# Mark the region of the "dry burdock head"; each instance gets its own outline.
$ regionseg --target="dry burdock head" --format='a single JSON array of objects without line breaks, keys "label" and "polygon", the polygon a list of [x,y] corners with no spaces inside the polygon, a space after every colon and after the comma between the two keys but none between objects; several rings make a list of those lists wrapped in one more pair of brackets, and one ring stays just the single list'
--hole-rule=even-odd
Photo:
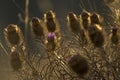
[{"label": "dry burdock head", "polygon": [[78,54],[74,55],[73,55],[69,61],[68,64],[72,70],[76,73],[81,76],[83,76],[87,73],[88,73],[89,68],[88,61],[82,56]]},{"label": "dry burdock head", "polygon": [[101,24],[100,18],[99,13],[98,15],[95,11],[94,13],[92,13],[90,17],[91,25],[96,24]]},{"label": "dry burdock head", "polygon": [[9,44],[12,46],[20,45],[23,41],[22,33],[20,29],[17,25],[11,24],[7,26],[4,31],[5,37]]},{"label": "dry burdock head", "polygon": [[10,59],[11,65],[14,71],[17,71],[22,68],[22,61],[18,51],[14,50],[16,51],[12,51],[10,55]]},{"label": "dry burdock head", "polygon": [[96,24],[89,26],[88,30],[89,36],[91,43],[93,43],[95,47],[102,47],[104,44],[105,39],[103,30],[101,26]]},{"label": "dry burdock head", "polygon": [[118,28],[117,27],[113,27],[111,31],[111,36],[110,34],[111,42],[116,45],[119,43],[119,37],[117,33],[118,33]]},{"label": "dry burdock head", "polygon": [[55,13],[54,15],[53,11],[49,10],[51,11],[49,11],[44,14],[44,19],[46,20],[44,20],[47,27],[48,32],[55,32],[56,28]]},{"label": "dry burdock head", "polygon": [[31,20],[30,25],[31,23],[31,28],[36,37],[43,37],[44,35],[43,27],[41,23],[41,20],[37,17],[33,17]]},{"label": "dry burdock head", "polygon": [[56,46],[55,40],[55,36],[56,37],[54,32],[50,32],[49,34],[48,32],[46,45],[48,51],[54,50]]},{"label": "dry burdock head", "polygon": [[79,22],[76,14],[72,12],[70,12],[67,16],[68,25],[69,25],[71,32],[75,33],[75,34],[79,33],[80,29],[80,23]]},{"label": "dry burdock head", "polygon": [[90,13],[84,10],[83,11],[80,16],[81,22],[81,23],[83,26],[83,28],[87,30],[90,23]]}]

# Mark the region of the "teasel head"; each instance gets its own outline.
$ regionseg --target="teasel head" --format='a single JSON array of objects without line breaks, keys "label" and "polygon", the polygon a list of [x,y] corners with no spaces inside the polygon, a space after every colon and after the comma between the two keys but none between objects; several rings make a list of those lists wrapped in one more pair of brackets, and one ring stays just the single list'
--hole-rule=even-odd
[{"label": "teasel head", "polygon": [[68,62],[69,67],[76,73],[80,76],[83,76],[88,73],[89,69],[89,67],[88,62],[86,58],[78,54],[76,54],[72,56]]},{"label": "teasel head", "polygon": [[56,40],[55,42],[56,38],[55,33],[53,32],[49,32],[51,33],[48,33],[46,42],[46,46],[48,51],[54,51],[56,47]]},{"label": "teasel head", "polygon": [[80,16],[80,20],[82,25],[85,30],[87,30],[89,25],[90,25],[90,13],[85,10],[84,9]]},{"label": "teasel head", "polygon": [[11,46],[13,47],[16,46],[20,45],[23,41],[22,31],[21,30],[17,25],[11,24],[7,26],[4,30],[5,38],[10,45]]},{"label": "teasel head", "polygon": [[78,19],[76,14],[72,12],[70,12],[67,16],[68,25],[71,31],[72,32],[76,34],[78,34],[80,30],[80,23]]},{"label": "teasel head", "polygon": [[10,55],[10,59],[11,67],[12,67],[14,71],[19,71],[22,67],[22,62],[23,62],[21,58],[20,54],[17,50],[13,50],[15,51],[12,51]]},{"label": "teasel head", "polygon": [[31,24],[31,28],[36,37],[44,37],[44,34],[42,22],[38,17],[34,17],[31,19],[30,26]]},{"label": "teasel head", "polygon": [[117,33],[118,33],[118,28],[117,27],[113,27],[111,31],[111,37],[110,35],[111,41],[112,43],[116,45],[119,44],[119,37]]},{"label": "teasel head", "polygon": [[51,10],[47,12],[44,14],[44,20],[47,27],[48,32],[55,32],[56,28],[56,20],[55,13]]},{"label": "teasel head", "polygon": [[102,47],[104,45],[105,39],[104,32],[101,26],[96,24],[89,26],[88,31],[88,35],[91,42],[92,43],[93,43],[95,47]]},{"label": "teasel head", "polygon": [[90,17],[91,25],[98,24],[100,25],[101,24],[100,15],[98,13],[94,12],[95,13],[92,13]]}]

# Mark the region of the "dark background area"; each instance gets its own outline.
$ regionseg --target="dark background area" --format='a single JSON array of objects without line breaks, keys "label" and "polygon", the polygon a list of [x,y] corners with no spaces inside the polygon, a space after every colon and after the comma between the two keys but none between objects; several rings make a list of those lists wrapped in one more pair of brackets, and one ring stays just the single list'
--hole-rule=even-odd
[{"label": "dark background area", "polygon": [[[37,16],[41,18],[43,18],[43,13],[48,10],[53,9],[56,14],[58,18],[58,19],[63,20],[67,19],[66,18],[67,13],[72,11],[79,15],[83,9],[85,9],[91,12],[97,11],[99,13],[103,16],[108,18],[107,14],[111,14],[110,10],[109,9],[105,4],[103,0],[30,0],[29,9],[29,13],[30,17]],[[18,14],[21,14],[24,19],[24,8],[25,0],[0,0],[0,28],[2,25],[2,27],[8,24],[12,23],[16,24],[20,24],[21,26],[21,23],[18,17]],[[105,19],[106,21],[106,18]]]}]

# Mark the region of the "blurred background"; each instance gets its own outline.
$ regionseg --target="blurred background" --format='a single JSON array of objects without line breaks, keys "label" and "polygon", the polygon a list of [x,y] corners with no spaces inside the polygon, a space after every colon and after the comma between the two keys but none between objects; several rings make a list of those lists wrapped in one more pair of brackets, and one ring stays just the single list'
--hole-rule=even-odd
[{"label": "blurred background", "polygon": [[[114,22],[112,18],[108,15],[112,15],[112,13],[103,0],[30,0],[29,3],[29,19],[34,16],[36,16],[42,19],[43,19],[43,14],[48,10],[53,10],[55,12],[58,19],[60,23],[61,27],[66,27],[66,17],[69,11],[70,13],[71,11],[77,14],[77,15],[81,15],[80,14],[83,9],[87,9],[85,10],[92,12],[96,11],[97,12],[102,16],[104,17],[104,21],[107,23],[111,23],[112,24]],[[0,37],[2,42],[3,33],[2,31],[5,26],[12,23],[21,26],[22,29],[24,26],[24,22],[23,24],[22,19],[24,19],[25,0],[0,0]],[[9,57],[3,54],[5,53],[1,47],[0,46],[1,51],[0,49],[0,80],[17,80],[13,78],[16,77],[13,74],[12,70],[10,66],[9,59]]]}]

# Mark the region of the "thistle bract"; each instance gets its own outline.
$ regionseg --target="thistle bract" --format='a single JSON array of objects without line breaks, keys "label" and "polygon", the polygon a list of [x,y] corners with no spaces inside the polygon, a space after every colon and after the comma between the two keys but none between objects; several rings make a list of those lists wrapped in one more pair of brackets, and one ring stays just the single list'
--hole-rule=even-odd
[{"label": "thistle bract", "polygon": [[102,47],[104,43],[105,40],[103,32],[102,27],[96,24],[95,25],[91,25],[88,29],[89,37],[92,44],[93,42],[94,46],[98,47]]},{"label": "thistle bract", "polygon": [[92,13],[90,17],[91,23],[91,25],[96,24],[100,24],[100,19],[99,14],[98,14],[94,12],[95,13]]},{"label": "thistle bract", "polygon": [[54,11],[49,10],[51,11],[46,12],[44,15],[45,22],[47,27],[48,32],[54,32],[56,30],[56,26],[55,15],[53,12]]},{"label": "thistle bract", "polygon": [[89,16],[90,18],[90,13],[84,10],[81,14],[80,16],[82,17],[80,18],[82,22],[81,22],[83,26],[83,28],[87,30],[90,23]]},{"label": "thistle bract", "polygon": [[67,17],[69,27],[70,27],[71,32],[75,33],[76,35],[80,30],[80,24],[77,17],[75,13],[71,12],[70,12]]},{"label": "thistle bract", "polygon": [[8,42],[11,46],[20,45],[23,40],[22,35],[22,33],[20,29],[17,25],[11,24],[7,26],[4,31],[5,37]]},{"label": "thistle bract", "polygon": [[44,36],[44,34],[43,27],[42,27],[40,19],[36,17],[33,17],[31,21],[31,26],[32,30],[35,35],[35,36],[40,37]]}]

